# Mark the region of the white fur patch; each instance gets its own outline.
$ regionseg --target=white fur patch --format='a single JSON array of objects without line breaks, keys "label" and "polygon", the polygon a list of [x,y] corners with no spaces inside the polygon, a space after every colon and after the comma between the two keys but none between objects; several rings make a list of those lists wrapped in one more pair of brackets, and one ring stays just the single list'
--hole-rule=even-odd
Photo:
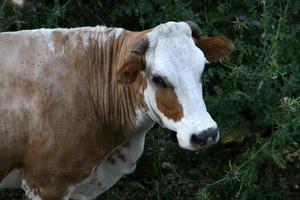
[{"label": "white fur patch", "polygon": [[15,169],[11,171],[0,183],[0,188],[19,188],[21,187],[22,179],[22,173],[20,169]]},{"label": "white fur patch", "polygon": [[75,188],[75,187],[76,186],[72,185],[68,187],[68,191],[66,192],[66,196],[62,199],[65,200],[69,200],[70,199],[70,195],[71,195]]},{"label": "white fur patch", "polygon": [[22,181],[22,188],[25,192],[26,197],[31,200],[42,200],[39,196],[35,194],[36,192],[36,190],[35,189],[31,189],[26,182],[26,181],[24,178]]},{"label": "white fur patch", "polygon": [[137,127],[141,127],[145,126],[144,123],[145,123],[145,119],[147,119],[149,120],[146,120],[146,124],[148,121],[148,125],[151,126],[151,123],[154,123],[152,122],[148,119],[149,118],[146,110],[142,109],[138,109],[134,112],[136,112],[136,119],[135,123]]},{"label": "white fur patch", "polygon": [[52,53],[55,51],[55,45],[52,37],[53,35],[53,29],[40,29],[40,32],[44,37],[48,46],[49,51]]},{"label": "white fur patch", "polygon": [[90,45],[89,44],[90,33],[88,32],[84,33],[83,32],[82,39],[83,47],[86,48]]},{"label": "white fur patch", "polygon": [[[117,148],[107,157],[111,157],[115,162],[110,162],[106,159],[103,160],[101,164],[94,169],[89,177],[82,182],[76,185],[75,189],[71,195],[71,199],[80,200],[94,199],[95,198],[102,193],[107,190],[119,180],[123,175],[128,174],[133,172],[136,166],[136,162],[143,152],[144,146],[145,133],[140,133],[133,137],[130,141],[128,146],[121,146]],[[114,154],[117,149],[118,153]],[[123,156],[125,159],[124,161],[122,158]]]},{"label": "white fur patch", "polygon": [[117,38],[121,35],[124,30],[123,28],[115,28],[115,37]]}]

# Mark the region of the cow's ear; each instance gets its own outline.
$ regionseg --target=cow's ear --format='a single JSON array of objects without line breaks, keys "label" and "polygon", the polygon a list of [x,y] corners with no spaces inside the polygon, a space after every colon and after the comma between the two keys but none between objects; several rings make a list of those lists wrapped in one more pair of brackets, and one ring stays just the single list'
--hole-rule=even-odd
[{"label": "cow's ear", "polygon": [[134,52],[131,52],[129,56],[127,58],[123,65],[122,65],[117,73],[117,80],[119,84],[132,84],[137,78],[139,74],[145,67],[144,56]]},{"label": "cow's ear", "polygon": [[117,73],[117,79],[118,83],[123,84],[132,84],[137,78],[140,72],[145,69],[145,53],[149,45],[149,40],[145,37],[138,42],[133,46],[132,50],[129,55],[125,61],[122,65]]},{"label": "cow's ear", "polygon": [[216,62],[218,60],[223,57],[231,54],[234,49],[234,45],[233,42],[224,36],[206,37],[202,36],[201,30],[200,29],[197,24],[191,21],[187,21],[186,23],[190,26],[191,30],[191,33],[196,45],[197,46],[202,50],[204,54],[208,61],[212,62]]},{"label": "cow's ear", "polygon": [[212,62],[216,62],[217,61],[221,58],[225,56],[230,55],[233,51],[234,49],[234,45],[231,40],[230,40],[224,36],[216,36],[214,37],[201,37],[197,38],[196,43],[196,44],[203,52],[208,61]]}]

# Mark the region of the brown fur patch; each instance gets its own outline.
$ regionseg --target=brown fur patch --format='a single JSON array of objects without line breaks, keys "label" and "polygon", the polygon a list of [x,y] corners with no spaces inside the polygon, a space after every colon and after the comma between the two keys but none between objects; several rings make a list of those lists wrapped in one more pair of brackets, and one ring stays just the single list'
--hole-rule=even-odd
[{"label": "brown fur patch", "polygon": [[[130,53],[127,58],[126,58],[124,63],[122,63],[122,65],[117,73],[117,79],[118,83],[123,84],[132,84],[138,77],[141,71],[145,69],[145,59],[144,55],[149,45],[149,43],[148,38],[144,36],[141,40],[135,40],[137,41],[134,45]],[[145,34],[148,31],[144,31]]]},{"label": "brown fur patch", "polygon": [[123,84],[132,84],[137,78],[139,74],[144,68],[144,56],[136,53],[132,52],[128,57],[125,62],[117,73],[117,79],[118,83]]},{"label": "brown fur patch", "polygon": [[175,121],[179,121],[183,116],[183,110],[182,106],[179,101],[177,95],[174,90],[174,88],[165,88],[157,87],[155,93],[155,97],[158,109],[164,114],[167,118],[172,119]]},{"label": "brown fur patch", "polygon": [[231,54],[234,49],[234,45],[231,40],[230,40],[224,36],[217,36],[215,37],[200,37],[196,39],[196,43],[199,48],[203,51],[207,59],[211,62],[215,62],[220,59],[220,58]]}]

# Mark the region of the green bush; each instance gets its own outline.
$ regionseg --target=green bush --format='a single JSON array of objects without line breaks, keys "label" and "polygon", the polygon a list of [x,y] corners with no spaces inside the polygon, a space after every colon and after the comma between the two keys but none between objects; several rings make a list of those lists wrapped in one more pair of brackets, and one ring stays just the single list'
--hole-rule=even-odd
[{"label": "green bush", "polygon": [[0,3],[0,31],[10,31],[46,27],[72,27],[102,24],[109,26],[118,26],[133,30],[142,30],[170,20],[177,21],[194,20],[206,35],[224,34],[234,41],[236,49],[232,56],[217,63],[207,65],[204,77],[204,86],[206,106],[221,128],[221,142],[213,147],[197,152],[186,152],[171,142],[168,131],[161,128],[154,129],[148,134],[144,154],[138,164],[137,170],[131,175],[124,178],[110,190],[102,195],[99,199],[155,199],[159,200],[188,199],[285,199],[300,198],[300,93],[300,12],[300,2],[291,0],[256,0],[250,1],[244,0],[190,1],[176,0],[128,0],[124,1],[98,0],[90,0],[88,4],[84,0],[52,1],[43,0],[37,1],[27,0],[21,9],[5,0]]}]

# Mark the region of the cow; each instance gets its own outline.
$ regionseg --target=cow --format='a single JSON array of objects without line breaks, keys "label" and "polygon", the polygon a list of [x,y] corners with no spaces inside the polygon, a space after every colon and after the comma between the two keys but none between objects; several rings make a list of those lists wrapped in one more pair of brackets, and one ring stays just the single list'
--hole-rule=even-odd
[{"label": "cow", "polygon": [[124,175],[130,173],[135,169],[136,163],[143,151],[146,132],[156,123],[175,132],[180,147],[190,150],[195,150],[216,143],[220,137],[217,125],[208,112],[203,99],[201,77],[206,63],[216,61],[232,52],[234,48],[233,42],[224,36],[204,37],[195,22],[187,22],[168,22],[144,31],[134,32],[118,28],[110,28],[102,26],[65,29],[39,29],[0,33],[0,172],[0,188],[22,188],[30,200],[47,200],[72,199],[76,200],[93,199],[108,189]]}]

